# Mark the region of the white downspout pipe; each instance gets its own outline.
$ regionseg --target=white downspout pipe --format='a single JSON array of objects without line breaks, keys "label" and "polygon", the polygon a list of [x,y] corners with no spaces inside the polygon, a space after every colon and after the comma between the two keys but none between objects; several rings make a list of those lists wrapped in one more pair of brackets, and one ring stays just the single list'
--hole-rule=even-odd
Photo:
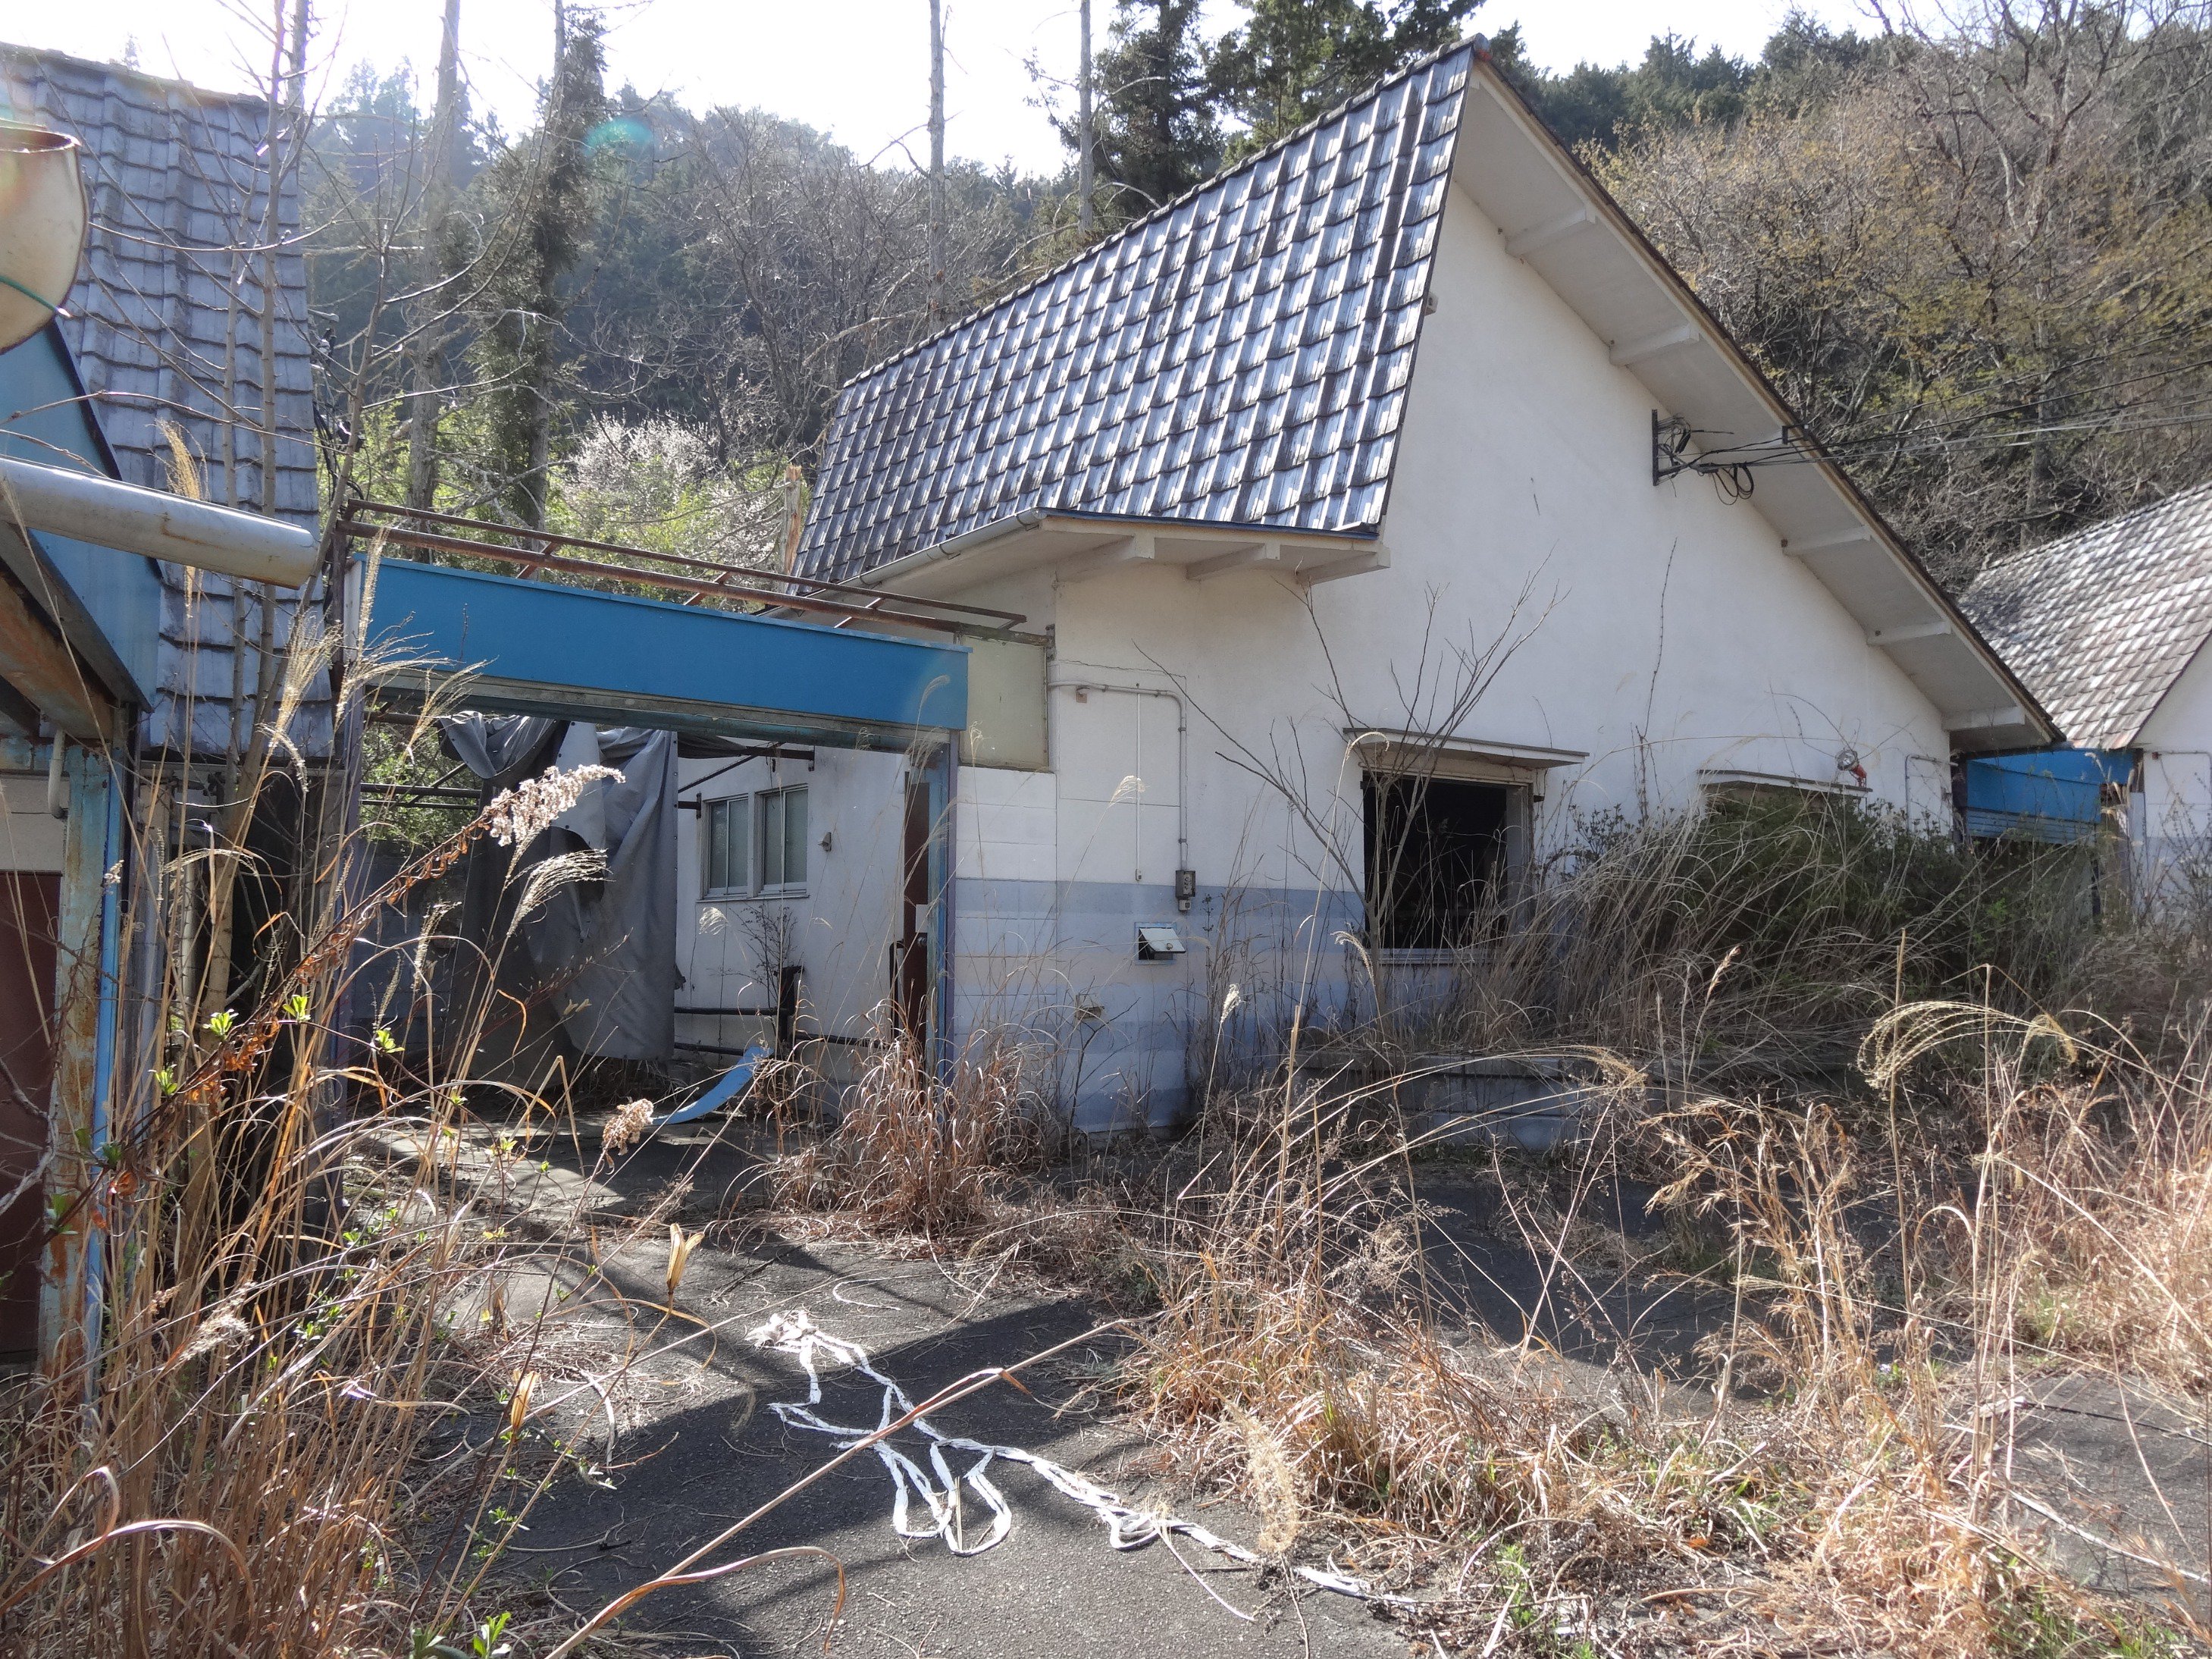
[{"label": "white downspout pipe", "polygon": [[118,482],[106,477],[0,456],[0,520],[106,548],[281,586],[297,587],[313,577],[318,562],[319,539],[312,531],[279,520]]}]

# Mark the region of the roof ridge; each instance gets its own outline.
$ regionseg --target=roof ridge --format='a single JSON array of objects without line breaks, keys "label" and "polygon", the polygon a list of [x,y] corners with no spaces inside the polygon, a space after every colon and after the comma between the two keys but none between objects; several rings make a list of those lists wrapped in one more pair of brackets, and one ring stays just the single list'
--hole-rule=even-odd
[{"label": "roof ridge", "polygon": [[181,90],[201,100],[252,106],[265,110],[270,102],[265,95],[256,92],[225,91],[179,77],[159,75],[118,61],[91,59],[58,50],[0,40],[0,56],[49,61],[102,74],[130,77],[160,88]]},{"label": "roof ridge", "polygon": [[2020,549],[1992,562],[1976,575],[1966,592],[1970,592],[1985,580],[2034,559],[2059,553],[2075,544],[2117,530],[2132,521],[2160,514],[2198,497],[2212,497],[2212,477],[2176,489],[2162,497],[2081,526],[2027,548]]},{"label": "roof ridge", "polygon": [[1175,211],[1215,186],[1248,171],[1359,106],[1377,100],[1392,87],[1431,68],[1455,52],[1486,50],[1485,37],[1473,36],[1431,50],[1237,162],[1206,177],[1178,196],[1131,221],[992,301],[976,307],[908,346],[858,371],[837,387],[840,398],[853,387],[951,336],[977,319],[995,312],[1054,281],[1070,270]]}]

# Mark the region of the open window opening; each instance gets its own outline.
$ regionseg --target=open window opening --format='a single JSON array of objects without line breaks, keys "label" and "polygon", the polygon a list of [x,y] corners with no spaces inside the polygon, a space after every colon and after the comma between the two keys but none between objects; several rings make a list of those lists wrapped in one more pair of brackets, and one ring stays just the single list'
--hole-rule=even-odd
[{"label": "open window opening", "polygon": [[1383,951],[1453,951],[1468,946],[1500,920],[1528,814],[1529,790],[1524,786],[1370,770],[1362,776],[1368,916],[1374,944]]}]

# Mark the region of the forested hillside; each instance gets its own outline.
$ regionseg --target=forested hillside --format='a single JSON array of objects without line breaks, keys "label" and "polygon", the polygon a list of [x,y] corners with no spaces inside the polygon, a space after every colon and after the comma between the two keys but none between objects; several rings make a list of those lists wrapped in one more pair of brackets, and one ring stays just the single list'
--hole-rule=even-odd
[{"label": "forested hillside", "polygon": [[[1945,579],[1961,583],[1990,557],[2160,495],[2211,472],[2212,38],[2201,0],[2128,8],[1975,0],[1940,31],[1909,23],[1868,38],[1793,17],[1753,62],[1662,37],[1638,64],[1547,76],[1529,64],[1511,27],[1492,36],[1492,51]],[[727,558],[767,558],[780,539],[787,465],[809,467],[839,384],[1079,247],[1074,94],[1039,77],[1070,158],[1053,178],[950,164],[942,301],[931,304],[927,178],[907,150],[858,157],[809,128],[760,110],[690,110],[605,87],[598,29],[588,15],[569,24],[533,131],[506,135],[410,80],[359,74],[318,122],[311,173],[314,296],[331,386],[329,420],[363,438],[356,483],[371,494]],[[1098,51],[1093,236],[1146,211],[1399,65],[1480,24],[1476,0],[1249,0],[1225,37],[1203,37],[1195,0],[1121,0]],[[1705,434],[1719,447],[1756,434]]]}]

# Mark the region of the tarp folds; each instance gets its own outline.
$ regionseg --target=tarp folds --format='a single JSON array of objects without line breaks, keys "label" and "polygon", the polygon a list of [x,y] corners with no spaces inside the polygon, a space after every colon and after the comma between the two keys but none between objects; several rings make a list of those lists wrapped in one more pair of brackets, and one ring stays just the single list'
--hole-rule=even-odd
[{"label": "tarp folds", "polygon": [[[595,782],[514,865],[512,850],[483,842],[472,853],[463,915],[463,933],[500,960],[500,989],[554,1014],[567,1041],[582,1055],[662,1062],[672,1056],[676,968],[676,738],[672,732],[632,727],[602,728],[534,717],[462,714],[440,720],[453,753],[483,781],[487,797],[556,765],[565,770],[592,764],[619,768],[621,778]],[[605,877],[563,883],[517,922],[514,915],[529,868],[550,859],[588,850],[605,855]],[[497,941],[514,931],[503,953]]]},{"label": "tarp folds", "polygon": [[1973,758],[1966,763],[1966,816],[1968,832],[1977,837],[2011,836],[2047,842],[2072,842],[2094,835],[2100,823],[2106,786],[2125,787],[2132,773],[2133,758],[2124,751],[2067,749]]}]

